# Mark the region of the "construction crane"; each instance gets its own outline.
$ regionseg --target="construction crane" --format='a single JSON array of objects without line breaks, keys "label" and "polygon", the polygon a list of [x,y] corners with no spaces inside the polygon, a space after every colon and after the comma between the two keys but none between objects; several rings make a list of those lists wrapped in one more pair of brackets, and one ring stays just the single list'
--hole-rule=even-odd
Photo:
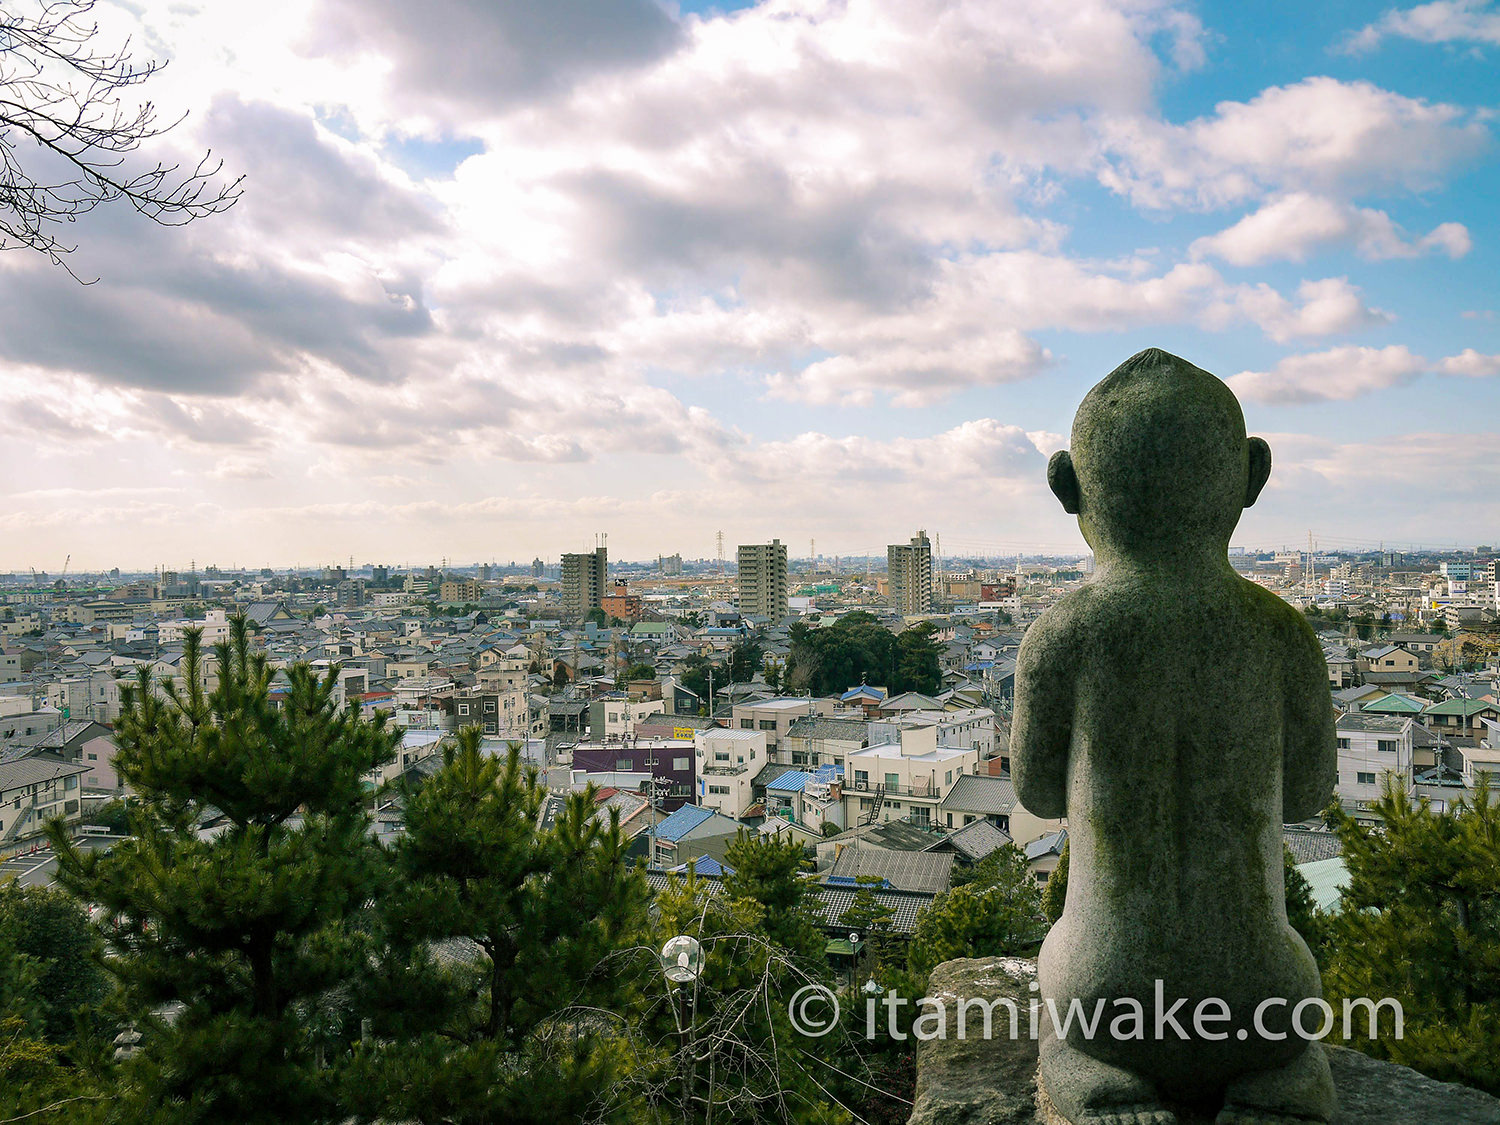
[{"label": "construction crane", "polygon": [[61,573],[61,577],[66,577],[71,559],[71,554],[68,554],[65,559],[65,563]]}]

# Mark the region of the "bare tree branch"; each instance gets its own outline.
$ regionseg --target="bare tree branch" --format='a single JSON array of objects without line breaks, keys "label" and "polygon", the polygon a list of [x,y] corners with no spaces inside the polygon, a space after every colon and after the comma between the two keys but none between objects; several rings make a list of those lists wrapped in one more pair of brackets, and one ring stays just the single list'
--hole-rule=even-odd
[{"label": "bare tree branch", "polygon": [[[174,129],[183,117],[159,124],[155,105],[148,100],[127,106],[127,92],[150,79],[165,63],[134,60],[129,39],[114,50],[97,44],[98,25],[89,18],[96,0],[31,0],[30,9],[8,1],[0,10],[0,249],[30,248],[67,269],[62,257],[76,248],[62,240],[59,228],[100,205],[122,199],[157,224],[174,226],[226,210],[240,198],[243,176],[226,183],[219,177],[223,164],[207,152],[189,172],[177,164],[157,164],[131,171],[127,158],[145,143]],[[41,169],[55,167],[55,175],[43,175]]]}]

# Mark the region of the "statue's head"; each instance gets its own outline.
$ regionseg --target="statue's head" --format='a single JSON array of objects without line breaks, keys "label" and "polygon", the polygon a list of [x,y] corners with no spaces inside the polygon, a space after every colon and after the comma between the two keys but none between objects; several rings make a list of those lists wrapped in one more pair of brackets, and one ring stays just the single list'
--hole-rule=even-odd
[{"label": "statue's head", "polygon": [[1260,438],[1247,438],[1242,411],[1232,392],[1219,378],[1159,349],[1147,349],[1128,359],[1088,393],[1075,416],[1070,451],[1055,452],[1048,466],[1048,482],[1067,512],[1077,514],[1085,539],[1097,550],[1104,547],[1132,556],[1175,551],[1181,546],[1225,547],[1243,509],[1253,504],[1270,475],[1270,447]]}]

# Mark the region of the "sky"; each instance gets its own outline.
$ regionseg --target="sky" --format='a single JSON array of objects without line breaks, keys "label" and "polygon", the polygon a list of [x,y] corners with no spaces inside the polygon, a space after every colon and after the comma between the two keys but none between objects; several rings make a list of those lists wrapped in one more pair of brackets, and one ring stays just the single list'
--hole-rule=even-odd
[{"label": "sky", "polygon": [[1272,480],[1233,539],[1244,546],[1461,546],[1500,540],[1500,208],[1497,203],[1500,5],[1464,0],[1400,7],[1351,3],[1179,3],[1157,0],[661,3],[656,0],[264,0],[100,0],[98,35],[168,64],[144,89],[165,120],[186,117],[140,155],[191,166],[208,150],[245,189],[230,212],[168,230],[120,207],[99,208],[66,230],[74,275],[25,250],[0,250],[0,570],[181,567],[553,560],[606,532],[612,558],[700,557],[778,536],[795,556],[875,554],[925,528],[946,555],[1081,552],[1083,539],[1045,487],[1045,470],[1086,390],[1141,347],[1162,347],[1226,379],[1274,453]]}]

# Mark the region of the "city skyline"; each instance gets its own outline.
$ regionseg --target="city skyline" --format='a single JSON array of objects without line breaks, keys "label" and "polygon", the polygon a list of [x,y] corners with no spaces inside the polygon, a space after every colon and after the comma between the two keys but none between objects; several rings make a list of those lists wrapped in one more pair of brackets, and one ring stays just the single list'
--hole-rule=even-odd
[{"label": "city skyline", "polygon": [[[81,574],[106,575],[118,570],[123,578],[168,574],[206,576],[208,571],[252,576],[261,571],[306,576],[340,568],[357,577],[371,570],[386,570],[391,575],[461,573],[490,569],[515,572],[511,577],[561,582],[561,574],[535,575],[537,561],[553,572],[559,571],[566,555],[591,555],[590,550],[527,562],[519,557],[460,559],[448,555],[434,560],[352,559],[348,555],[327,560],[276,560],[252,563],[196,556],[185,563],[158,563],[147,565],[76,565],[69,555],[65,570],[40,567],[0,568],[0,579],[25,580],[30,572],[49,581]],[[1310,555],[1316,560],[1396,554],[1409,559],[1472,555],[1488,558],[1498,549],[1489,542],[1455,544],[1402,542],[1394,540],[1323,542],[1314,539]],[[1093,553],[1082,543],[1079,549],[949,553],[932,559],[933,572],[956,573],[968,569],[993,569],[992,564],[1052,560],[1087,560]],[[785,558],[795,573],[809,573],[809,568],[841,564],[838,573],[852,575],[861,570],[885,571],[893,544],[875,553],[836,554],[819,551],[815,556],[788,550]],[[629,576],[700,579],[712,576],[701,571],[661,570],[663,560],[680,559],[682,564],[712,568],[719,562],[714,554],[608,558],[609,574],[629,567]],[[1308,556],[1308,543],[1230,544],[1229,557],[1288,553]],[[736,557],[723,558],[724,573],[732,578],[739,568]]]},{"label": "city skyline", "polygon": [[109,207],[70,227],[79,282],[36,255],[0,254],[0,573],[180,564],[193,556],[252,567],[344,558],[561,556],[608,530],[613,558],[714,557],[714,535],[840,556],[881,554],[923,526],[942,537],[943,554],[1082,553],[1083,539],[1046,490],[1045,468],[1086,388],[1140,347],[1160,346],[1226,378],[1274,454],[1272,481],[1233,539],[1247,545],[1484,543],[1500,521],[1500,226],[1494,206],[1494,6],[1476,3],[1246,10],[1226,3],[1090,0],[1061,12],[1053,4],[775,2],[664,5],[648,0],[511,8],[328,1],[268,4],[253,28],[224,4],[100,2],[100,34],[171,62],[148,90],[167,120],[190,114],[159,150],[170,159],[211,149],[246,189],[231,212],[168,231]]}]

